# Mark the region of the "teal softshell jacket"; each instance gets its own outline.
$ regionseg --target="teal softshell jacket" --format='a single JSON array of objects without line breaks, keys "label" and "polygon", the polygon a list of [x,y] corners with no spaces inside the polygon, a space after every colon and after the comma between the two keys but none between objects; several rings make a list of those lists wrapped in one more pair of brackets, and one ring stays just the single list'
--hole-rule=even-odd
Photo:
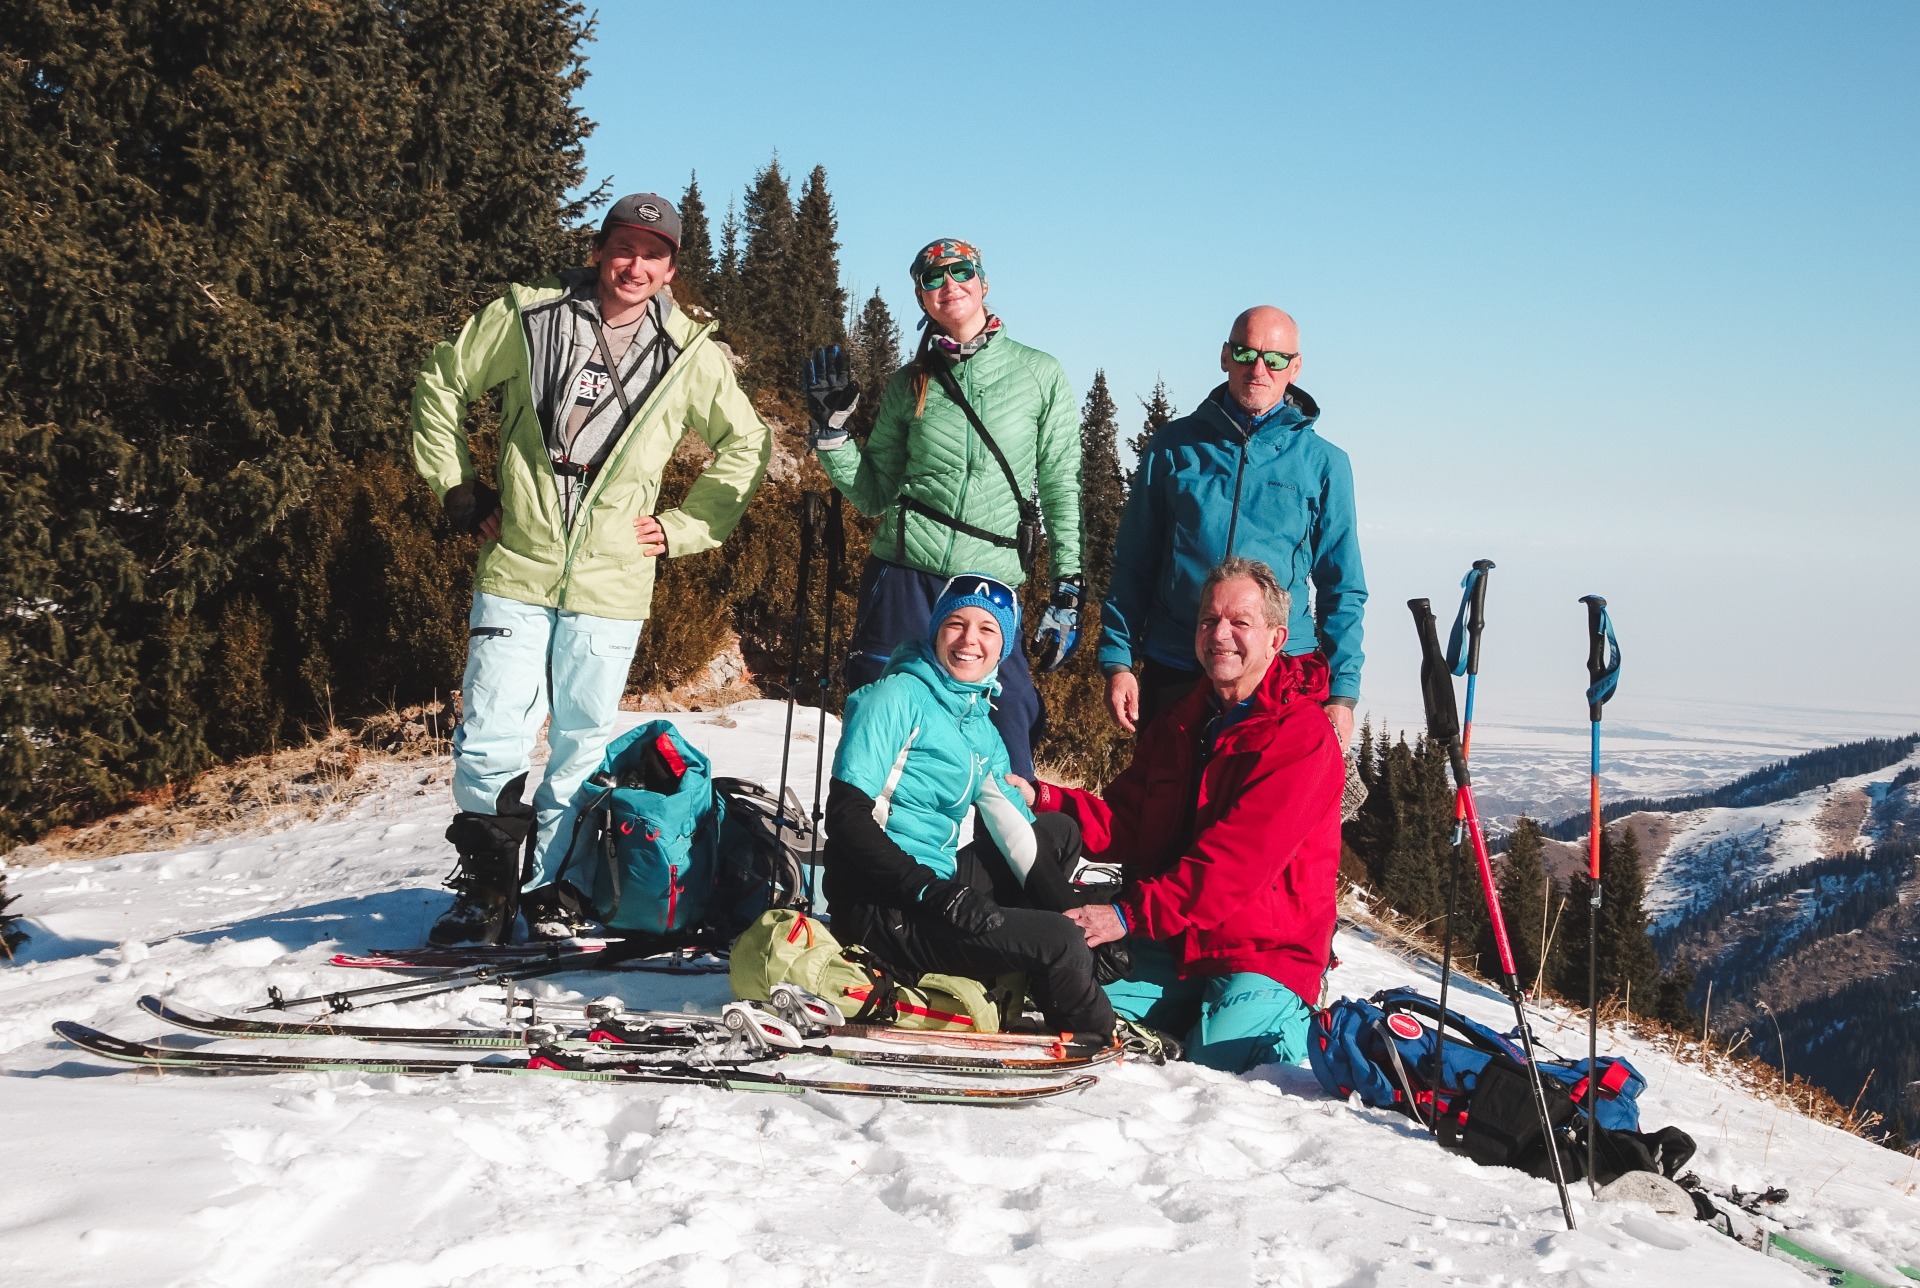
[{"label": "teal softshell jacket", "polygon": [[1021,873],[1031,866],[1035,845],[1031,828],[1034,816],[1018,792],[1004,783],[1011,762],[990,716],[990,701],[1000,688],[996,678],[971,683],[956,679],[939,665],[925,639],[903,641],[880,679],[850,694],[831,775],[875,800],[875,820],[905,853],[943,879],[954,877],[962,822],[976,805],[994,841]]}]

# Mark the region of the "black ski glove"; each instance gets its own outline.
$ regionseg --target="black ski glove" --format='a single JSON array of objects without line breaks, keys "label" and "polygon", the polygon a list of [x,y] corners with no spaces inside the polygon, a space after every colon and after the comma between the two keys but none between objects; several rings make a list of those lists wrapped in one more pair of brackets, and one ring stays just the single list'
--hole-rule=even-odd
[{"label": "black ski glove", "polygon": [[452,527],[458,532],[465,534],[477,534],[485,520],[500,508],[500,494],[496,489],[476,479],[457,485],[446,492],[442,506]]},{"label": "black ski glove", "polygon": [[849,354],[840,346],[817,348],[804,365],[802,379],[812,430],[810,444],[816,451],[833,450],[845,445],[849,438],[847,425],[859,402],[860,388],[851,376]]},{"label": "black ski glove", "polygon": [[964,936],[975,937],[1000,928],[1004,923],[1004,915],[1000,908],[970,885],[953,879],[935,879],[922,888],[918,902],[951,925]]}]

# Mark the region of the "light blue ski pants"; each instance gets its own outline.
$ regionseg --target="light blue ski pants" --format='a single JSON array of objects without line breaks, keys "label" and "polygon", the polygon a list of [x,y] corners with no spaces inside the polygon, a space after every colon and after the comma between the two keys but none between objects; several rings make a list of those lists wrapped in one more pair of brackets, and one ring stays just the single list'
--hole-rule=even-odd
[{"label": "light blue ski pants", "polygon": [[453,737],[453,794],[457,810],[493,815],[501,790],[528,770],[541,723],[550,717],[546,771],[533,796],[538,831],[532,873],[524,888],[530,890],[553,883],[560,870],[573,829],[573,799],[586,778],[597,769],[610,740],[643,622],[593,617],[476,592],[469,617],[469,652],[464,676],[462,720]]},{"label": "light blue ski pants", "polygon": [[1306,1062],[1310,1008],[1295,992],[1268,976],[1248,972],[1180,979],[1178,961],[1168,945],[1133,937],[1128,943],[1133,965],[1127,977],[1104,987],[1116,1013],[1182,1040],[1189,1060],[1213,1068],[1238,1074],[1268,1063],[1300,1064]]}]

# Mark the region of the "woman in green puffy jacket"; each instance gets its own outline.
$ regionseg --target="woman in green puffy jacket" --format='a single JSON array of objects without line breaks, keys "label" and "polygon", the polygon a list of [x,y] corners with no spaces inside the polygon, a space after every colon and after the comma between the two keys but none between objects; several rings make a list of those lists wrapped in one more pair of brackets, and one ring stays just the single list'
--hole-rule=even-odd
[{"label": "woman in green puffy jacket", "polygon": [[[1081,577],[1080,446],[1077,399],[1057,359],[1012,340],[986,303],[987,284],[978,250],[969,243],[951,238],[934,241],[917,254],[911,267],[924,333],[914,359],[893,375],[882,394],[876,424],[864,445],[853,440],[844,427],[858,391],[846,382],[844,360],[823,350],[809,366],[808,392],[819,459],[835,486],[860,512],[881,517],[860,582],[858,615],[846,670],[850,689],[878,679],[896,645],[923,633],[932,606],[948,579],[964,571],[984,572],[1016,588],[1025,582],[1043,518],[1056,590],[1033,638],[1039,666],[1046,671],[1063,664],[1077,643]],[[1001,688],[992,713],[1016,774],[1032,775],[1031,743],[1042,712],[1024,650],[1016,646],[999,669]]]}]

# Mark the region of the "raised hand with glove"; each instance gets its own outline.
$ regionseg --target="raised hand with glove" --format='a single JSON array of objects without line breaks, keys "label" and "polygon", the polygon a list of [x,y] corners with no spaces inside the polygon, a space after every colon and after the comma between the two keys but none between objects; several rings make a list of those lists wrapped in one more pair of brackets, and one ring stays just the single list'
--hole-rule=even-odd
[{"label": "raised hand with glove", "polygon": [[974,937],[1000,929],[1005,920],[1002,910],[986,896],[969,884],[955,879],[935,879],[924,885],[919,896],[920,904],[947,922],[964,936]]},{"label": "raised hand with glove", "polygon": [[1036,657],[1036,668],[1042,672],[1051,672],[1065,664],[1072,656],[1077,646],[1079,635],[1079,611],[1084,595],[1084,580],[1078,575],[1059,579],[1048,606],[1041,615],[1033,640]]},{"label": "raised hand with glove", "polygon": [[844,446],[850,441],[848,424],[859,403],[860,387],[851,375],[849,354],[841,345],[817,348],[803,366],[802,381],[811,424],[810,445],[815,451],[831,451]]}]

